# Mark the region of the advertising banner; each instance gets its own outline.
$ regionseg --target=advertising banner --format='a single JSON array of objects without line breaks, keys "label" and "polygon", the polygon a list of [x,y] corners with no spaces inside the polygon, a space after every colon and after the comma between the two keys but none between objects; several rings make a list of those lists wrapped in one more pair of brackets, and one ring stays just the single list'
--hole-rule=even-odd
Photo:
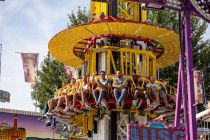
[{"label": "advertising banner", "polygon": [[[0,110],[0,131],[1,129],[0,136],[0,140],[2,140],[1,138],[6,136],[8,137],[12,136],[14,129],[13,130],[14,124],[14,116],[16,113],[17,117],[17,127],[25,130],[25,133],[26,140],[60,140],[65,139],[62,137],[60,137],[60,135],[56,133],[57,126],[55,130],[51,130],[50,127],[45,127],[45,126],[44,122],[36,120],[41,116],[34,115],[35,113],[36,112],[28,113],[26,112],[28,111],[23,111],[23,114],[17,114],[21,111],[15,110],[11,111],[11,113],[7,112],[1,112],[1,108]],[[8,132],[9,129],[12,132]],[[25,139],[21,139],[24,140],[25,140]],[[13,112],[15,113],[12,113]]]},{"label": "advertising banner", "polygon": [[79,78],[79,74],[77,69],[73,67],[68,66],[64,66],[64,68],[65,68],[68,79],[70,82],[71,78],[79,79],[77,78]]},{"label": "advertising banner", "polygon": [[179,128],[171,127],[167,125],[163,122],[160,122],[156,121],[158,122],[153,122],[146,125],[133,124],[129,124],[128,127],[128,140],[183,140],[185,139],[185,135],[184,128]]},{"label": "advertising banner", "polygon": [[30,83],[35,84],[37,82],[37,78],[38,62],[38,54],[36,53],[21,53],[22,63],[23,61],[23,66],[25,81]]},{"label": "advertising banner", "polygon": [[195,97],[195,103],[197,104],[201,104],[205,103],[205,98],[202,85],[202,75],[201,71],[197,70],[195,70],[193,71],[194,79],[194,83]]}]

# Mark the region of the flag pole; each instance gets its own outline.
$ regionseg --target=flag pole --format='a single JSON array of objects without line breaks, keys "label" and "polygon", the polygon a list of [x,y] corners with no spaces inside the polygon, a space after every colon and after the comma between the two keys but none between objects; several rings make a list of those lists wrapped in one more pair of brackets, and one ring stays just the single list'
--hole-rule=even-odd
[{"label": "flag pole", "polygon": [[1,80],[1,61],[2,49],[2,44],[0,44],[0,82]]},{"label": "flag pole", "polygon": [[14,52],[17,54],[40,54],[38,53],[30,53],[26,52],[28,53],[24,52]]},{"label": "flag pole", "polygon": [[[39,54],[40,53],[30,53],[26,52],[28,53],[20,52],[14,52],[17,54],[21,54],[22,61],[23,65],[24,72],[25,82],[27,82],[31,83],[31,86],[32,88],[36,85],[37,81],[38,66]],[[29,78],[31,75],[29,77],[29,72],[28,65],[32,65],[33,69],[36,69],[36,72],[35,77],[33,76],[35,79],[33,79],[33,80]],[[35,112],[37,112],[38,96],[36,93],[35,98],[35,104],[34,102],[35,108]],[[27,61],[28,59],[33,60],[31,61]],[[26,67],[27,69],[27,70],[25,69]],[[29,70],[32,71],[34,70]]]},{"label": "flag pole", "polygon": [[[37,72],[36,77],[37,75],[36,80],[36,81],[34,85],[34,87],[36,83],[37,85],[38,77],[38,72],[39,58],[39,53],[37,53],[38,57],[37,58]],[[35,112],[37,112],[38,99],[38,95],[37,94],[39,93],[36,93],[36,101]]]}]

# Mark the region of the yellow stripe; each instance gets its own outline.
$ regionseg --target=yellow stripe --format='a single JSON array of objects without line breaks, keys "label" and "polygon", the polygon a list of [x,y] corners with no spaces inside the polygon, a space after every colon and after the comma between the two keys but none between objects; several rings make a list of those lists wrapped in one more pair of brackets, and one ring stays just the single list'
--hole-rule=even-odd
[{"label": "yellow stripe", "polygon": [[127,53],[129,52],[125,52],[125,73],[128,74],[127,67]]},{"label": "yellow stripe", "polygon": [[136,52],[135,55],[135,59],[136,71],[137,76],[138,74],[138,68],[139,64],[138,66],[139,63],[137,63],[137,56],[138,56]]},{"label": "yellow stripe", "polygon": [[137,87],[134,81],[133,82],[133,78],[131,78],[132,83],[134,84],[135,88]]},{"label": "yellow stripe", "polygon": [[128,74],[132,75],[132,52],[130,50],[130,73]]},{"label": "yellow stripe", "polygon": [[[123,51],[120,51],[120,55],[121,67],[122,74],[124,74],[124,64]],[[126,64],[126,61],[125,62]]]},{"label": "yellow stripe", "polygon": [[149,55],[146,55],[146,76],[149,77],[150,76],[149,73]]},{"label": "yellow stripe", "polygon": [[112,65],[113,65],[114,70],[115,74],[117,70],[115,65],[115,61],[114,61],[112,53],[110,53]]},{"label": "yellow stripe", "polygon": [[110,56],[111,50],[107,50],[107,74],[110,74]]},{"label": "yellow stripe", "polygon": [[127,78],[126,77],[123,83],[123,85],[127,82]]}]

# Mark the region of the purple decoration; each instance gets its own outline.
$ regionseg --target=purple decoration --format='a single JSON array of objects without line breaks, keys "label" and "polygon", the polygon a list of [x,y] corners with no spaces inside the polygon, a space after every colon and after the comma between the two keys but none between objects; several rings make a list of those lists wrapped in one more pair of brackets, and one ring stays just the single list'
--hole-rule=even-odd
[{"label": "purple decoration", "polygon": [[176,0],[132,0],[134,1],[138,1],[142,3],[150,4],[161,7],[161,8],[165,8],[173,10],[180,12],[184,11],[184,2],[188,2],[191,11],[192,11],[198,16],[200,17],[204,20],[210,23],[210,2],[207,0]]},{"label": "purple decoration", "polygon": [[[138,0],[139,2],[146,3],[146,5],[150,5],[148,4],[154,5],[154,7],[166,8],[180,12],[184,12],[183,31],[183,43],[182,43],[184,47],[181,54],[180,58],[178,82],[177,102],[176,110],[174,127],[178,127],[180,123],[181,104],[181,100],[183,99],[185,122],[185,138],[188,140],[196,140],[197,138],[196,120],[195,103],[194,87],[193,78],[193,67],[192,46],[190,18],[190,13],[193,12],[198,16],[202,18],[206,21],[210,23],[210,2],[207,0]],[[184,70],[184,64],[186,64],[186,73]],[[187,81],[185,84],[185,77],[187,78],[186,81]]]},{"label": "purple decoration", "polygon": [[184,14],[184,43],[185,47],[186,61],[186,65],[187,81],[187,85],[188,103],[188,107],[189,111],[188,115],[189,127],[190,140],[197,140],[197,136],[196,121],[196,115],[195,108],[194,104],[195,104],[194,90],[193,73],[193,66],[192,49],[192,40],[191,33],[190,16],[189,2],[188,0],[185,4],[186,8]]},{"label": "purple decoration", "polygon": [[193,6],[193,11],[199,16],[208,22],[210,22],[210,1],[206,0],[190,0],[190,1]]}]

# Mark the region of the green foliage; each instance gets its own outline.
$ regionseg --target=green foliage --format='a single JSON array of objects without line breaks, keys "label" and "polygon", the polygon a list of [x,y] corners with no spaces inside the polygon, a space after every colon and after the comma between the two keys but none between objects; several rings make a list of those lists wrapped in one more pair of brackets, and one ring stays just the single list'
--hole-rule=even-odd
[{"label": "green foliage", "polygon": [[66,74],[65,72],[64,65],[58,62],[51,57],[50,56],[46,56],[41,64],[41,70],[38,71],[38,83],[31,88],[33,89],[31,93],[32,95],[32,99],[37,99],[38,103],[38,107],[42,109],[49,99],[52,98],[56,89],[62,86],[62,83],[67,82]]},{"label": "green foliage", "polygon": [[[53,98],[55,90],[58,88],[62,87],[62,83],[67,82],[66,71],[65,73],[64,65],[55,60],[49,55],[48,56],[44,58],[43,62],[41,64],[41,70],[38,71],[38,80],[37,84],[32,87],[32,93],[31,91],[32,99],[39,101],[38,102],[37,106],[42,109],[43,109],[44,105],[52,98]],[[89,14],[84,7],[82,10],[79,6],[78,9],[76,16],[73,12],[70,14],[68,14],[69,21],[68,25],[68,29],[69,28],[74,25],[84,24],[84,23],[88,22],[89,16]]]},{"label": "green foliage", "polygon": [[67,23],[68,28],[72,27],[71,26],[83,24],[88,22],[90,15],[88,11],[87,12],[86,8],[80,9],[82,8],[78,7],[78,10],[76,15],[72,10],[71,14],[67,14],[69,19],[69,23]]},{"label": "green foliage", "polygon": [[178,20],[178,16],[176,12],[172,11],[168,11],[164,10],[165,11],[160,10],[162,11],[148,12],[148,17],[151,22],[160,26],[162,26],[168,28],[177,32],[178,32],[178,28],[179,30],[178,25],[179,25]]},{"label": "green foliage", "polygon": [[[205,88],[207,100],[209,100],[210,98],[210,87],[208,86],[210,83],[210,74],[209,76],[210,68],[210,41],[208,40],[203,40],[203,36],[207,28],[207,23],[197,17],[193,16],[191,16],[191,26],[192,36],[193,58],[194,66],[195,68],[203,71],[204,73],[204,82],[206,86],[203,88]],[[172,11],[168,11],[164,10],[165,11],[154,12],[150,12],[148,13],[149,21],[161,26],[166,27],[177,32],[178,32],[179,28],[179,21],[178,14]],[[168,79],[172,85],[176,85],[174,84],[177,83],[178,73],[178,63],[175,64],[166,68],[162,69],[159,70],[161,79]]]}]

